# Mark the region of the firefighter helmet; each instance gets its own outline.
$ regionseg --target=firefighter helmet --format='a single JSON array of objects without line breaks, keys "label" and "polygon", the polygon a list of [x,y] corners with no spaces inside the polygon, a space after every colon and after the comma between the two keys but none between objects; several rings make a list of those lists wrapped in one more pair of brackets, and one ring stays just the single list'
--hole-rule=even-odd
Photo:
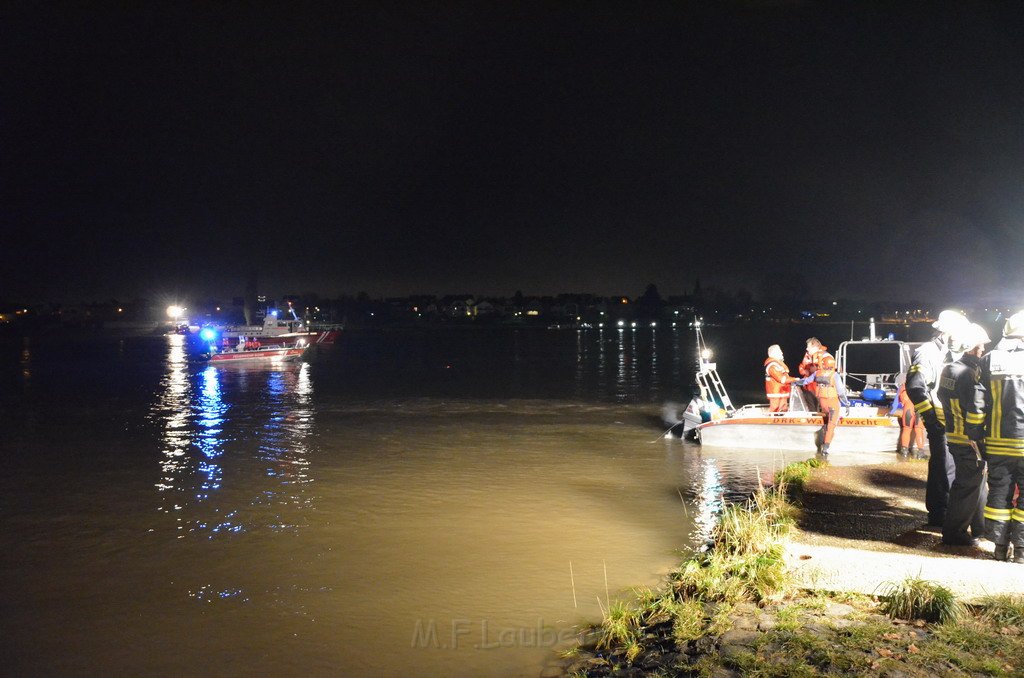
[{"label": "firefighter helmet", "polygon": [[778,344],[774,344],[769,347],[767,352],[769,357],[777,359],[782,360],[784,356],[781,348]]},{"label": "firefighter helmet", "polygon": [[986,330],[976,323],[971,323],[954,331],[951,337],[950,346],[953,351],[960,353],[969,351],[980,345],[988,344],[991,341]]},{"label": "firefighter helmet", "polygon": [[1003,331],[1003,336],[1008,337],[1020,337],[1024,336],[1024,311],[1020,311],[1007,318]]},{"label": "firefighter helmet", "polygon": [[939,315],[937,319],[932,325],[933,328],[943,333],[952,334],[970,323],[964,314],[954,310],[944,310]]}]

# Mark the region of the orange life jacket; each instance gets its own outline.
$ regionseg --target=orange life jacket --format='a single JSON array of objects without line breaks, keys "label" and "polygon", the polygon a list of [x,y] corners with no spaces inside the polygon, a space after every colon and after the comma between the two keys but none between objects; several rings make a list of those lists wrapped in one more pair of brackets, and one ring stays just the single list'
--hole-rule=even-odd
[{"label": "orange life jacket", "polygon": [[766,393],[769,398],[788,397],[791,390],[791,383],[792,379],[789,374],[789,369],[782,360],[770,357],[765,360],[764,366],[765,368],[765,385]]},{"label": "orange life jacket", "polygon": [[815,374],[814,382],[816,385],[816,394],[819,399],[838,399],[838,390],[835,382],[836,366],[836,362],[833,356],[826,351],[826,347],[822,346],[820,351],[815,354],[812,358],[813,364],[812,370]]}]

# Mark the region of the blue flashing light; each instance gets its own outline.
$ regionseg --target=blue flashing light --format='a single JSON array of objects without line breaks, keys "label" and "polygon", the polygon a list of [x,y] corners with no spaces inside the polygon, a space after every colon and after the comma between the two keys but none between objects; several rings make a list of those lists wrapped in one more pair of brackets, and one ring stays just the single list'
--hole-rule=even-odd
[{"label": "blue flashing light", "polygon": [[278,314],[277,310],[273,310],[271,313],[271,316],[276,318]]},{"label": "blue flashing light", "polygon": [[214,329],[208,327],[201,330],[200,335],[203,340],[207,342],[212,342],[216,339],[217,333]]}]

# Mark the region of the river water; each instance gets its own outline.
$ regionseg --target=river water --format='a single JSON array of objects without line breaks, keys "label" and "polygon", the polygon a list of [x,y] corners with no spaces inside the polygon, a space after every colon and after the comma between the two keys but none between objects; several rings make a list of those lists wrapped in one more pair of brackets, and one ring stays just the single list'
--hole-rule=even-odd
[{"label": "river water", "polygon": [[[757,476],[791,460],[771,451],[702,453],[698,446],[662,436],[661,405],[689,398],[693,374],[693,341],[688,329],[614,330],[453,329],[348,332],[336,346],[318,347],[299,363],[278,368],[213,367],[194,360],[197,349],[184,337],[8,337],[0,342],[0,407],[4,472],[0,482],[3,663],[13,675],[538,675],[555,650],[570,643],[577,625],[600,618],[601,608],[636,585],[655,585],[705,530],[724,493],[740,495],[756,486]],[[759,398],[766,343],[782,341],[791,353],[802,347],[805,328],[720,329],[725,383],[738,386],[737,401]]]}]

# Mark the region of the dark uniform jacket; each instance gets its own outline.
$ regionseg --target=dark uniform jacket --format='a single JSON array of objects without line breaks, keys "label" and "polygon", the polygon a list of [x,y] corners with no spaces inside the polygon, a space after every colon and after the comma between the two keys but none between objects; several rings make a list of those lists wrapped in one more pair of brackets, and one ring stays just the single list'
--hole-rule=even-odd
[{"label": "dark uniform jacket", "polygon": [[981,359],[981,385],[984,390],[986,420],[985,425],[985,438],[986,452],[990,455],[1019,457],[1024,456],[1024,339],[1006,338],[1001,341],[997,347]]},{"label": "dark uniform jacket", "polygon": [[984,409],[985,403],[984,390],[980,381],[980,359],[973,355],[965,355],[958,360],[945,366],[942,370],[938,384],[937,395],[944,413],[944,421],[947,441],[951,444],[968,445],[970,441],[980,442],[984,436]]},{"label": "dark uniform jacket", "polygon": [[941,405],[934,393],[943,365],[952,362],[952,358],[940,338],[936,337],[918,348],[915,353],[912,364],[907,374],[905,386],[906,392],[914,406],[917,413],[924,423],[932,426],[936,421],[944,423],[944,415]]}]

